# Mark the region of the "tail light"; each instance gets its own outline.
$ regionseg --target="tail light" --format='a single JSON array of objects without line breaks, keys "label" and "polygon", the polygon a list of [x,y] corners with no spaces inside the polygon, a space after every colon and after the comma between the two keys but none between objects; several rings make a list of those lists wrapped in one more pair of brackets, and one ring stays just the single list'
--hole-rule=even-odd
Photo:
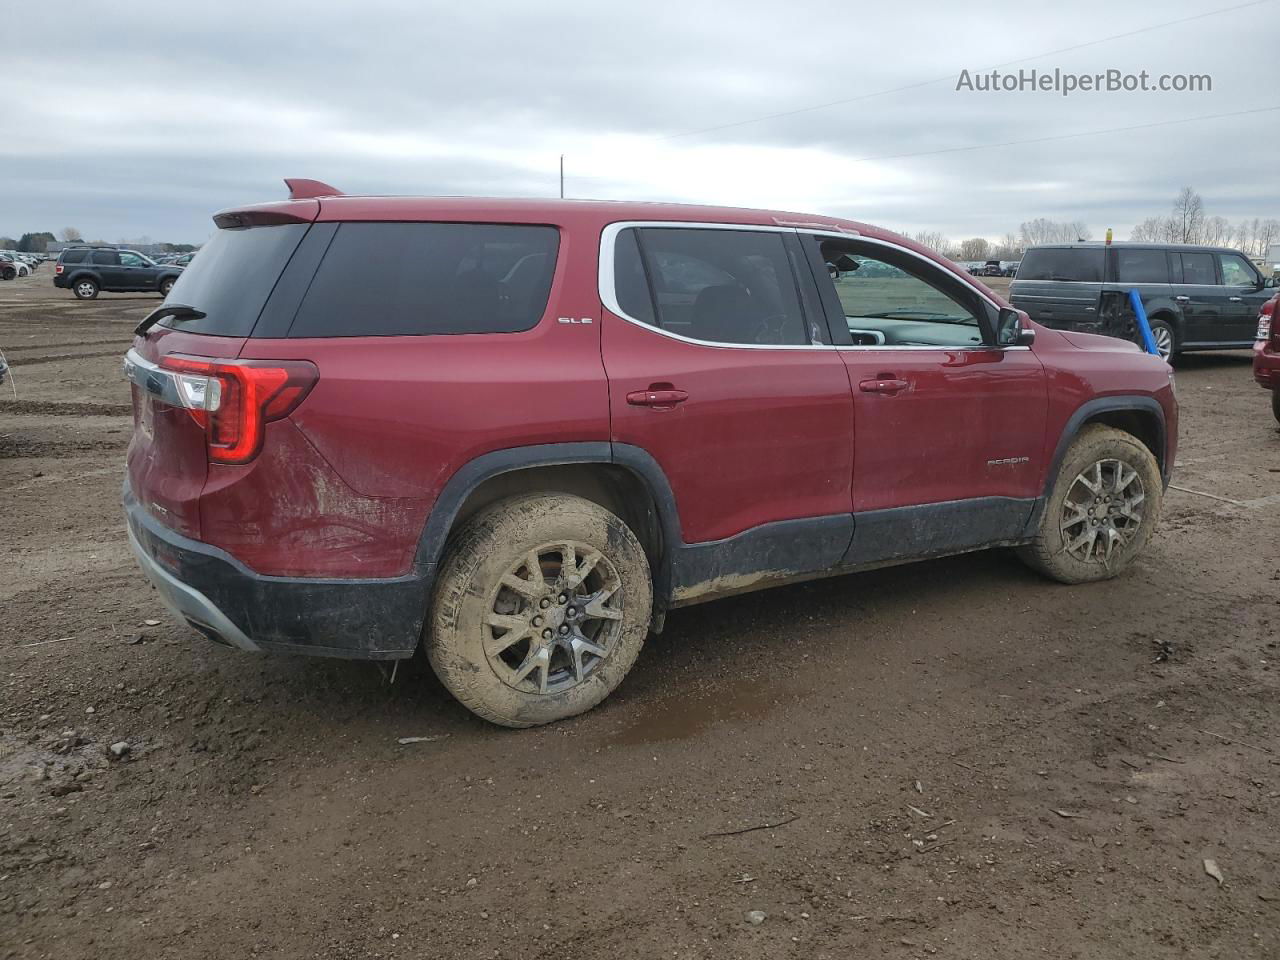
[{"label": "tail light", "polygon": [[64,271],[64,265],[60,263],[55,266],[55,274],[62,274]]},{"label": "tail light", "polygon": [[1273,324],[1273,316],[1276,305],[1276,297],[1262,304],[1259,314],[1256,335],[1257,340],[1265,341],[1280,333],[1280,326]]},{"label": "tail light", "polygon": [[318,379],[318,369],[307,361],[220,361],[170,354],[159,365],[174,377],[177,402],[206,433],[210,462],[237,464],[249,462],[261,451],[265,423],[284,418],[301,403]]}]

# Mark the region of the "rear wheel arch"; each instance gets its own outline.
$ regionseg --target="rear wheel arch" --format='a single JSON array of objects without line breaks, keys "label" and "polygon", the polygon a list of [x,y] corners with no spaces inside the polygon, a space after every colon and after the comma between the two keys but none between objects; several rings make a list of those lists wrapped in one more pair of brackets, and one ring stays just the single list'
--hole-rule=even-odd
[{"label": "rear wheel arch", "polygon": [[421,565],[440,564],[451,539],[474,515],[495,502],[524,494],[570,494],[594,502],[618,516],[634,532],[650,562],[654,588],[653,627],[659,630],[670,602],[672,557],[682,541],[673,494],[664,473],[648,453],[636,447],[605,442],[585,442],[518,447],[491,452],[468,462],[453,474],[436,500],[419,541],[417,560]]}]

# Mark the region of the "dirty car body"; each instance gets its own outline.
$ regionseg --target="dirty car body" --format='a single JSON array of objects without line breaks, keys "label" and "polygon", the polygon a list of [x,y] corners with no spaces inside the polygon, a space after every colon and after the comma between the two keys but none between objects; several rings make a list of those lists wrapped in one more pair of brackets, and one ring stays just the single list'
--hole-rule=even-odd
[{"label": "dirty car body", "polygon": [[[202,634],[243,649],[374,659],[409,658],[423,637],[442,569],[462,531],[507,499],[555,491],[602,505],[636,535],[650,570],[652,601],[646,627],[659,630],[669,608],[778,583],[1033,540],[1058,465],[1088,425],[1108,424],[1141,439],[1167,483],[1176,451],[1177,413],[1168,365],[1120,341],[1039,327],[947,261],[902,236],[852,221],[758,210],[601,202],[349,197],[304,181],[290,200],[220,212],[217,232],[128,351],[135,424],[123,494],[131,543],[144,570],[170,606]],[[927,310],[877,307],[876,298],[909,275],[939,301]]]}]

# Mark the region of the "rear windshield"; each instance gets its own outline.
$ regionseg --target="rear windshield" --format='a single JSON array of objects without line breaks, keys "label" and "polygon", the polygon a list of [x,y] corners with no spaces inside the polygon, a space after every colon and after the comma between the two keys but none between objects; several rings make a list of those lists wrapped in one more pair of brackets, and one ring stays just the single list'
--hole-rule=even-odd
[{"label": "rear windshield", "polygon": [[225,336],[248,336],[283,270],[310,224],[278,225],[219,229],[179,277],[167,298],[168,302],[190,306],[205,314],[204,318],[165,318],[161,323],[188,332]]},{"label": "rear windshield", "polygon": [[1017,276],[1017,280],[1048,280],[1086,282],[1101,282],[1103,278],[1103,248],[1033,248],[1024,254]]},{"label": "rear windshield", "polygon": [[[289,337],[381,336],[518,332],[534,327],[546,309],[558,252],[559,232],[551,226],[462,223],[347,222],[340,225],[318,269],[290,329]],[[196,264],[207,256],[202,250]]]}]

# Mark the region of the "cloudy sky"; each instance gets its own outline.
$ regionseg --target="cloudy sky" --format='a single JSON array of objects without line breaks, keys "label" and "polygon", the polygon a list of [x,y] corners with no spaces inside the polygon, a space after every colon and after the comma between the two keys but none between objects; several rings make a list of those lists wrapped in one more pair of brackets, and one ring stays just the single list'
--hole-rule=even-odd
[{"label": "cloudy sky", "polygon": [[[821,3],[804,0],[653,0],[640,4],[539,1],[289,3],[219,0],[215,3],[134,4],[87,18],[62,5],[29,4],[0,31],[0,57],[8,83],[0,117],[0,236],[75,226],[89,238],[201,242],[219,207],[282,197],[284,176],[320,178],[350,193],[556,195],[558,155],[565,153],[568,196],[722,203],[833,213],[913,231],[995,237],[1034,217],[1086,221],[1097,237],[1110,225],[1121,238],[1144,216],[1166,213],[1179,187],[1194,185],[1211,215],[1280,217],[1280,109],[1109,134],[1000,146],[996,144],[1280,106],[1280,0],[1237,7],[1241,0],[1075,1],[1068,3]],[[1212,93],[957,92],[956,77],[1027,58],[1014,69],[1210,74]],[[1208,13],[1192,22],[1147,28]]]}]

